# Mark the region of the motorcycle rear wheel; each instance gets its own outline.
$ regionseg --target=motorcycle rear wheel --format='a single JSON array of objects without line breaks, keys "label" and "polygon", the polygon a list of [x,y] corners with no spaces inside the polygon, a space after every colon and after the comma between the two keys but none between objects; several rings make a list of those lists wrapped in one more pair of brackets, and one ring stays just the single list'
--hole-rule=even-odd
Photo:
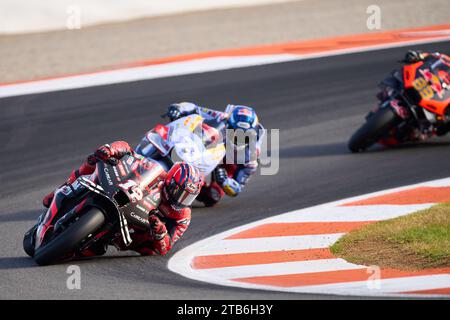
[{"label": "motorcycle rear wheel", "polygon": [[97,208],[92,208],[83,215],[60,234],[46,244],[36,250],[33,257],[36,263],[40,265],[47,265],[55,263],[65,255],[78,247],[82,241],[97,230],[104,224],[105,218],[104,214]]},{"label": "motorcycle rear wheel", "polygon": [[364,151],[375,143],[384,136],[389,133],[389,131],[399,124],[400,119],[397,115],[390,107],[380,109],[368,118],[366,122],[355,132],[349,141],[348,146],[351,152],[355,153]]}]

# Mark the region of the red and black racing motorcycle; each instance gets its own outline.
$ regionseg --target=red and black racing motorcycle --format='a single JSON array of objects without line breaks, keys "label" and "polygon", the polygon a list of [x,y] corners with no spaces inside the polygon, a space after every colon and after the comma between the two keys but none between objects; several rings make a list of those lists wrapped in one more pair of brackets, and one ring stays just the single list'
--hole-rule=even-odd
[{"label": "red and black racing motorcycle", "polygon": [[136,154],[124,156],[121,160],[112,159],[109,163],[99,161],[96,165],[96,171],[90,176],[81,176],[71,184],[66,184],[58,189],[48,210],[39,217],[37,224],[30,229],[24,236],[23,245],[25,252],[30,256],[40,265],[46,265],[58,262],[70,260],[82,255],[87,250],[94,252],[100,248],[105,248],[105,244],[109,244],[120,241],[128,246],[132,243],[128,222],[131,227],[146,230],[150,228],[148,217],[148,213],[157,208],[160,202],[162,180],[165,172],[159,163],[144,158]]},{"label": "red and black racing motorcycle", "polygon": [[440,136],[450,131],[450,91],[449,80],[450,66],[447,60],[437,58],[433,55],[429,55],[422,61],[403,66],[394,72],[380,84],[383,93],[379,107],[371,112],[366,116],[366,121],[353,135],[349,141],[348,146],[352,152],[360,152],[365,150],[376,143],[387,145],[396,145],[401,143],[424,140],[429,137],[436,135]]}]

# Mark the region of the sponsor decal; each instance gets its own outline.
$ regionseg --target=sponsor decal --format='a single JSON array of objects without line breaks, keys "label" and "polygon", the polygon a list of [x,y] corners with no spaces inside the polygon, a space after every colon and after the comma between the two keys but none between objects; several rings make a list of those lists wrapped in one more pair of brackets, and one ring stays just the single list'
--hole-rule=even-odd
[{"label": "sponsor decal", "polygon": [[75,180],[72,184],[72,188],[75,190],[76,190],[81,187],[81,185],[79,181],[77,180],[79,179]]},{"label": "sponsor decal", "polygon": [[195,193],[197,191],[198,187],[194,184],[190,182],[189,181],[186,185],[186,187],[187,191],[191,193]]},{"label": "sponsor decal", "polygon": [[248,129],[250,128],[250,124],[245,122],[239,122],[238,121],[237,126],[244,129]]},{"label": "sponsor decal", "polygon": [[128,193],[133,203],[140,201],[143,197],[143,193],[142,191],[136,183],[135,181],[131,180],[127,180],[125,183],[119,184],[119,187]]},{"label": "sponsor decal", "polygon": [[66,196],[68,196],[72,192],[70,187],[66,185],[64,186],[59,190]]},{"label": "sponsor decal", "polygon": [[122,165],[120,162],[117,166],[119,170],[121,175],[124,176],[127,174],[125,170],[123,165]]},{"label": "sponsor decal", "polygon": [[131,217],[132,217],[137,220],[141,222],[142,223],[149,225],[150,224],[148,220],[143,218],[142,217],[138,215],[133,212],[130,213]]},{"label": "sponsor decal", "polygon": [[133,163],[134,159],[135,158],[130,157],[129,157],[126,162],[130,167]]},{"label": "sponsor decal", "polygon": [[116,180],[119,181],[120,181],[119,175],[120,176],[118,171],[116,167],[114,165],[113,170],[116,177]]},{"label": "sponsor decal", "polygon": [[139,164],[140,163],[136,162],[131,166],[131,171],[136,171],[137,167],[138,169]]},{"label": "sponsor decal", "polygon": [[425,70],[420,70],[420,71],[423,76],[428,82],[433,91],[437,93],[440,99],[441,98],[442,100],[443,94],[443,88],[440,81],[439,77],[437,76],[429,70],[427,69]]},{"label": "sponsor decal", "polygon": [[105,175],[107,179],[108,184],[111,186],[113,185],[113,183],[111,177],[109,173],[109,171],[107,167],[105,167],[104,170]]},{"label": "sponsor decal", "polygon": [[427,100],[433,98],[435,91],[441,99],[442,97],[442,93],[443,89],[438,77],[427,69],[423,70],[419,70],[423,77],[419,77],[413,81],[413,86],[421,95],[422,99]]},{"label": "sponsor decal", "polygon": [[149,211],[147,209],[143,207],[138,204],[137,203],[136,208],[137,208],[141,211],[146,213],[147,212]]},{"label": "sponsor decal", "polygon": [[242,109],[238,110],[238,115],[251,116],[252,114],[251,110],[250,110],[246,108],[240,108]]},{"label": "sponsor decal", "polygon": [[167,126],[162,125],[158,124],[154,129],[157,134],[163,139],[167,139],[168,130]]}]

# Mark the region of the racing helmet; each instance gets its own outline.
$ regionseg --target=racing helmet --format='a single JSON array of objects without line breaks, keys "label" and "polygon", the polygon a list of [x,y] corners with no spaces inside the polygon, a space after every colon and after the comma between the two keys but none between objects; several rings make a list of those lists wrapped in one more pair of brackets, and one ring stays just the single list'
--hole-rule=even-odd
[{"label": "racing helmet", "polygon": [[178,210],[191,206],[192,203],[199,194],[204,181],[203,176],[197,168],[185,162],[179,162],[174,164],[167,174],[163,189],[163,196],[165,199],[173,209]]},{"label": "racing helmet", "polygon": [[[235,130],[232,139],[232,144],[239,148],[243,148],[249,144],[250,140],[249,136],[254,135],[256,138],[257,134],[257,127],[259,123],[258,117],[254,109],[250,107],[241,105],[236,105],[233,109],[228,119],[227,125],[228,129],[232,129]],[[245,139],[239,139],[238,135],[239,129],[243,131],[246,134]]]}]

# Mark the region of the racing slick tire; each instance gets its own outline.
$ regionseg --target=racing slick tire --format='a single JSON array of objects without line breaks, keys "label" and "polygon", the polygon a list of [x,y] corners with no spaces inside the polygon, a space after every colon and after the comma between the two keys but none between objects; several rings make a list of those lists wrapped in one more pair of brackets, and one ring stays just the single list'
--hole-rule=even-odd
[{"label": "racing slick tire", "polygon": [[23,248],[25,252],[28,256],[33,257],[34,255],[34,238],[37,227],[35,224],[30,230],[25,233],[23,240]]},{"label": "racing slick tire", "polygon": [[97,208],[93,207],[70,225],[70,226],[53,239],[41,247],[36,250],[33,257],[36,263],[40,265],[48,265],[56,262],[69,253],[77,248],[81,242],[91,235],[103,225],[105,221],[105,215]]},{"label": "racing slick tire", "polygon": [[389,107],[380,109],[369,117],[365,123],[356,131],[350,139],[348,143],[348,147],[352,153],[361,152],[365,150],[371,146],[384,136],[399,123],[400,119],[394,111]]}]

